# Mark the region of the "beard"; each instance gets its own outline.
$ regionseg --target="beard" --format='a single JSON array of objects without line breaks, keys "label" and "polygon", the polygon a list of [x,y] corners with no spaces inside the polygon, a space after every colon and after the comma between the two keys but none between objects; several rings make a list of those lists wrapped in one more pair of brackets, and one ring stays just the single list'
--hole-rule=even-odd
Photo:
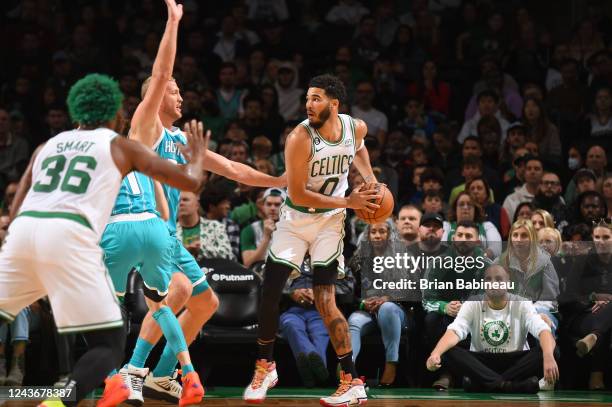
[{"label": "beard", "polygon": [[328,104],[326,108],[320,112],[317,116],[318,120],[316,121],[315,121],[311,119],[309,121],[309,125],[315,129],[320,129],[326,122],[329,118],[331,114],[331,110],[329,104]]}]

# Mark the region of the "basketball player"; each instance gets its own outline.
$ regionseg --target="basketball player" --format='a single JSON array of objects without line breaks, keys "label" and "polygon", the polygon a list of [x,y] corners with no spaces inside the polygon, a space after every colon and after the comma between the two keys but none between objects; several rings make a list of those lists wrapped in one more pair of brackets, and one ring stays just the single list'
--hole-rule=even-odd
[{"label": "basketball player", "polygon": [[285,147],[288,181],[288,197],[282,209],[267,258],[259,316],[258,355],[254,377],[242,396],[247,402],[260,403],[265,399],[267,390],[276,384],[277,376],[273,355],[273,345],[278,326],[280,297],[286,281],[293,269],[298,271],[305,255],[309,251],[314,274],[313,283],[315,304],[327,328],[342,369],[340,386],[332,396],[320,399],[322,405],[348,405],[356,400],[361,404],[368,401],[363,384],[357,376],[352,359],[352,353],[347,321],[336,306],[334,285],[339,269],[343,269],[343,244],[345,208],[362,209],[373,212],[380,206],[369,201],[380,197],[374,190],[354,191],[345,198],[349,168],[353,162],[366,182],[376,182],[363,141],[368,129],[363,121],[338,113],[339,102],[346,98],[346,91],[340,79],[330,75],[322,75],[311,79],[306,98],[307,119],[298,125],[288,136]]},{"label": "basketball player", "polygon": [[[160,220],[157,213],[150,180],[137,173],[128,176],[124,182],[111,220],[101,242],[106,254],[105,258],[116,288],[124,292],[128,274],[132,267],[142,262],[141,274],[162,279],[171,278],[168,294],[167,303],[175,313],[186,307],[178,319],[188,346],[193,341],[202,327],[217,309],[218,299],[209,287],[204,274],[193,257],[175,236],[180,190],[167,186],[162,187],[169,210],[169,216],[165,235],[159,228]],[[137,108],[131,122],[130,137],[153,149],[164,159],[183,165],[185,160],[178,147],[186,142],[181,131],[171,125],[181,117],[182,100],[179,89],[172,75],[176,49],[178,25],[182,15],[182,7],[173,0],[165,0],[168,8],[168,20],[153,67],[152,76],[143,83],[142,90],[143,99]],[[144,366],[149,354],[162,335],[154,313],[150,312],[145,316],[134,351],[127,365],[119,371],[130,388],[129,403],[137,405],[144,403],[142,388],[146,397],[182,402],[182,389],[175,375],[177,344],[172,344],[173,340],[168,340],[158,364],[151,373]],[[205,169],[242,183],[258,186],[283,186],[284,180],[261,173],[243,164],[231,161],[211,151],[206,151]],[[145,285],[155,289],[145,291],[151,295],[165,294],[162,290],[145,280]],[[169,236],[170,261],[161,254],[166,252],[167,241]],[[162,280],[157,285],[163,287]]]},{"label": "basketball player", "polygon": [[[113,130],[118,122],[122,96],[117,83],[105,75],[91,74],[78,81],[70,90],[67,101],[72,120],[80,125],[78,129],[61,133],[51,139],[34,154],[20,184],[11,213],[12,217],[18,214],[10,226],[7,240],[0,253],[0,315],[10,321],[21,309],[47,295],[50,301],[59,333],[82,332],[89,348],[76,364],[67,386],[74,389],[76,401],[65,404],[75,405],[97,386],[123,358],[126,333],[122,316],[102,259],[102,251],[98,243],[109,216],[123,177],[135,169],[175,187],[196,192],[200,189],[203,178],[202,164],[207,144],[201,136],[192,137],[187,148],[192,161],[183,167],[173,165],[139,143],[120,137]],[[129,395],[129,390],[123,383],[120,376],[116,374],[106,384],[116,389],[110,398],[102,398],[97,406],[115,406]],[[185,383],[198,385],[197,373],[185,376]],[[45,406],[59,405],[63,403],[46,401]]]}]

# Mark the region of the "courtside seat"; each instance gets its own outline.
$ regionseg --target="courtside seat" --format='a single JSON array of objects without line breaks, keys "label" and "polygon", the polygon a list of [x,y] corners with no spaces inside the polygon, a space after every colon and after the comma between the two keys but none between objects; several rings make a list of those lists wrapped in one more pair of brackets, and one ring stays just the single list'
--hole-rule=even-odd
[{"label": "courtside seat", "polygon": [[219,298],[219,307],[216,313],[200,332],[205,343],[245,343],[254,344],[257,336],[259,298],[262,280],[259,275],[236,262],[225,259],[207,259],[203,268],[209,284]]}]

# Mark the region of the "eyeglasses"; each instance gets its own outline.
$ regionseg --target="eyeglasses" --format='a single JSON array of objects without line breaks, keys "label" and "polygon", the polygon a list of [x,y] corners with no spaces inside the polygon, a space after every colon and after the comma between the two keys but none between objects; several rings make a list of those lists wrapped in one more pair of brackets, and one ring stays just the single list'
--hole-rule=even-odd
[{"label": "eyeglasses", "polygon": [[606,218],[601,218],[597,220],[593,220],[592,222],[592,226],[595,227],[601,226],[612,227],[612,218],[608,218],[610,217]]},{"label": "eyeglasses", "polygon": [[560,182],[558,181],[542,181],[541,183],[545,186],[559,186],[560,184]]}]

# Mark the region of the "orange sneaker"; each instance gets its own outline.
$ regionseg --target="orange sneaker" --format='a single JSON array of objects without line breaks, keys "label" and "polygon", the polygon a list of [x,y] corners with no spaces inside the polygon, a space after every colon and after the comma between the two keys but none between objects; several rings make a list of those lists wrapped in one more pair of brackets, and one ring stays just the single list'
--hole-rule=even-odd
[{"label": "orange sneaker", "polygon": [[114,407],[127,400],[130,395],[130,390],[128,386],[124,383],[122,378],[120,374],[116,374],[111,377],[106,379],[105,380],[105,388],[101,399],[97,403],[97,407]]},{"label": "orange sneaker", "polygon": [[182,385],[182,393],[181,397],[179,401],[179,406],[181,407],[189,405],[199,404],[202,400],[204,396],[204,388],[201,383],[199,376],[196,372],[191,372],[181,377]]}]

